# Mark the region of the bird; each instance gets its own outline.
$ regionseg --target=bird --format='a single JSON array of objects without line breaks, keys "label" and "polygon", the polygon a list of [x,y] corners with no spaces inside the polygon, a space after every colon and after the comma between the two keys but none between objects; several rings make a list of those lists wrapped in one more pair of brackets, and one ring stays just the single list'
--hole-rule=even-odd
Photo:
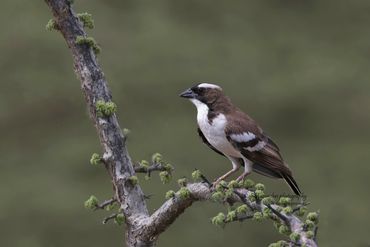
[{"label": "bird", "polygon": [[214,185],[227,178],[238,171],[241,166],[244,166],[244,171],[237,179],[237,181],[242,181],[253,171],[262,175],[272,178],[284,179],[292,190],[297,195],[303,194],[293,176],[292,171],[284,161],[278,146],[262,129],[255,120],[241,110],[231,102],[230,98],[225,95],[222,88],[214,83],[203,83],[198,83],[181,93],[179,96],[190,100],[195,106],[197,110],[197,127],[198,134],[202,141],[210,148],[217,153],[229,159],[232,165],[232,169],[220,177],[215,181]]}]

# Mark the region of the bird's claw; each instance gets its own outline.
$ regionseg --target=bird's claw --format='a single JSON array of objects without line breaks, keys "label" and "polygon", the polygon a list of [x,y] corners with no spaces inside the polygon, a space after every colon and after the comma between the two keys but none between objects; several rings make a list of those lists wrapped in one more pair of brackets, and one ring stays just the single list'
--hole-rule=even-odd
[{"label": "bird's claw", "polygon": [[244,179],[251,173],[243,173],[243,174],[239,176],[236,180],[238,182],[244,181]]}]

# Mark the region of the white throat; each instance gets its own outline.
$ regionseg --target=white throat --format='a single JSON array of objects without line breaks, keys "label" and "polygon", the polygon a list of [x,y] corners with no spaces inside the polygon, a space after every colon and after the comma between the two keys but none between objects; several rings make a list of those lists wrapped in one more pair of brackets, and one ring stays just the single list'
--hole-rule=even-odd
[{"label": "white throat", "polygon": [[191,102],[196,106],[197,110],[197,116],[198,124],[200,119],[201,118],[209,118],[207,117],[208,115],[209,107],[204,103],[196,99],[190,99]]}]

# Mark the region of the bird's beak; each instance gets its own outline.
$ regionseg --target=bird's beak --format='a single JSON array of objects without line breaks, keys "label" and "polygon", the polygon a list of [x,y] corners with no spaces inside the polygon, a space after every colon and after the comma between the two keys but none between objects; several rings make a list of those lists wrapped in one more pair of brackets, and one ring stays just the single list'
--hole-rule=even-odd
[{"label": "bird's beak", "polygon": [[195,94],[191,89],[188,89],[186,90],[179,95],[180,97],[187,98],[195,98],[196,95]]}]

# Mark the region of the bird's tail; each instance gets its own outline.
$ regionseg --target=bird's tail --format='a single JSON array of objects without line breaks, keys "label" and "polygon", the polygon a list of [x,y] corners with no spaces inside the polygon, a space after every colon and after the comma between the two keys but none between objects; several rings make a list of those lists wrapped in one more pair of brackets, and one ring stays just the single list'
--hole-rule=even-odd
[{"label": "bird's tail", "polygon": [[300,190],[298,185],[292,176],[288,174],[281,174],[284,179],[290,187],[295,194],[299,196],[303,195],[302,194],[301,190]]}]

